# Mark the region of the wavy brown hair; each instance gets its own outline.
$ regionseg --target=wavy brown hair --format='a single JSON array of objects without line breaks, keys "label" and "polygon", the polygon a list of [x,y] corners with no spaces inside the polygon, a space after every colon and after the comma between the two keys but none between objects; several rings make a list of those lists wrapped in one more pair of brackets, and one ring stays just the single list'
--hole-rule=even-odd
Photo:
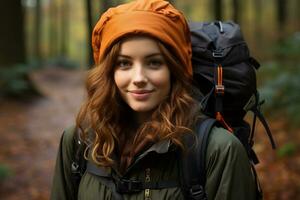
[{"label": "wavy brown hair", "polygon": [[[114,81],[114,67],[120,50],[121,40],[111,48],[111,49],[104,58],[99,66],[95,67],[89,71],[86,81],[87,99],[82,106],[77,116],[76,122],[77,126],[80,130],[80,137],[87,143],[92,160],[97,164],[101,166],[111,166],[114,162],[111,156],[114,150],[119,143],[119,139],[124,132],[130,128],[122,116],[126,116],[130,115],[132,111],[121,98]],[[170,139],[173,143],[181,148],[185,148],[181,139],[183,134],[192,133],[193,126],[200,117],[200,113],[198,104],[191,94],[192,88],[191,79],[183,65],[162,43],[158,41],[158,46],[168,66],[171,73],[171,89],[169,97],[159,104],[153,113],[150,120],[140,126],[136,131],[136,136],[133,142],[136,146],[145,137],[155,142],[166,139]]]}]

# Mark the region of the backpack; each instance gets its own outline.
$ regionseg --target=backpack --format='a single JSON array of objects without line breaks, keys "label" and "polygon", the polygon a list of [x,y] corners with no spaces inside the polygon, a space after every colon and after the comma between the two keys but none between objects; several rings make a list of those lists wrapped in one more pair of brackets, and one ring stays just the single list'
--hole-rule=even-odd
[{"label": "backpack", "polygon": [[[256,77],[256,71],[261,66],[254,58],[249,55],[249,49],[242,35],[239,25],[233,22],[225,22],[215,21],[217,22],[205,23],[194,22],[189,24],[191,33],[192,47],[192,59],[194,79],[195,85],[204,96],[201,100],[202,111],[208,116],[217,120],[227,129],[235,134],[240,140],[245,147],[251,159],[255,163],[259,162],[251,150],[254,142],[253,140],[255,129],[255,125],[257,117],[262,122],[270,141],[272,148],[275,149],[275,143],[268,125],[263,115],[260,110],[261,106],[264,102],[259,99],[259,94],[257,90]],[[252,128],[244,120],[245,114],[250,111],[253,112],[253,121]]]},{"label": "backpack", "polygon": [[[209,117],[201,121],[196,129],[199,145],[182,158],[181,172],[182,176],[181,184],[186,199],[197,200],[206,200],[207,196],[204,189],[206,180],[205,163],[206,150],[210,131],[214,126],[222,126],[231,132],[241,141],[247,152],[249,159],[253,165],[259,162],[257,156],[253,150],[255,126],[257,117],[261,121],[270,140],[272,148],[275,149],[275,143],[268,125],[260,110],[260,108],[263,103],[259,98],[256,82],[256,71],[260,66],[258,62],[249,55],[249,50],[238,25],[232,22],[225,22],[215,21],[217,22],[189,23],[191,33],[192,47],[193,76],[195,87],[198,88],[203,95],[199,100],[204,114]],[[72,164],[72,171],[74,175],[74,184],[78,187],[80,179],[85,170],[95,173],[96,167],[90,167],[86,168],[87,162],[82,160],[84,145],[75,134],[74,143],[76,151],[76,155]],[[117,181],[117,186],[121,186],[122,191],[135,191],[142,190],[145,183],[133,183],[129,179],[122,182]],[[252,127],[243,119],[248,111],[253,111],[253,120]],[[153,189],[166,187],[170,187],[170,184],[162,183],[157,183]],[[261,191],[259,185],[257,185],[257,199],[261,198]],[[255,167],[252,168],[256,179]],[[149,185],[145,188],[152,188]],[[193,141],[184,141],[188,143]]]},{"label": "backpack", "polygon": [[[184,185],[188,188],[196,188],[192,192],[188,192],[191,199],[206,199],[197,197],[193,193],[200,193],[205,196],[203,189],[205,184],[205,153],[209,131],[211,127],[218,123],[232,133],[238,138],[245,148],[249,159],[252,164],[252,169],[256,179],[256,174],[254,166],[259,161],[253,149],[256,120],[258,118],[264,127],[269,138],[272,148],[277,148],[268,125],[261,111],[261,105],[265,102],[260,100],[256,82],[256,71],[261,66],[254,58],[250,56],[248,47],[244,39],[239,25],[231,21],[227,22],[216,21],[214,22],[195,22],[189,23],[191,33],[192,49],[193,78],[195,86],[203,94],[203,98],[199,99],[201,103],[203,113],[216,121],[208,122],[208,119],[201,124],[207,130],[197,135],[204,147],[201,149],[196,149],[194,154],[201,156],[193,156],[199,159],[194,160],[188,157],[184,162],[183,169],[187,175]],[[249,111],[253,113],[253,118],[252,127],[243,119]],[[198,169],[191,170],[196,166],[201,166],[196,177],[191,173]],[[257,199],[260,199],[262,194],[259,185],[257,185]]]}]

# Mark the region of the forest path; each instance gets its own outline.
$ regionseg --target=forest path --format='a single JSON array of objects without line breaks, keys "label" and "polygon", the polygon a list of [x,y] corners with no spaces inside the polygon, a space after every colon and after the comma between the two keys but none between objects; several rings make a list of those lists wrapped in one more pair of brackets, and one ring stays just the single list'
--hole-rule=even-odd
[{"label": "forest path", "polygon": [[2,101],[0,104],[0,133],[1,137],[0,144],[0,162],[8,166],[13,170],[14,176],[10,177],[0,184],[0,199],[9,200],[18,200],[22,199],[31,200],[40,200],[49,199],[49,189],[51,184],[56,155],[60,137],[63,129],[73,124],[83,98],[83,82],[84,72],[77,70],[68,70],[57,68],[47,68],[32,74],[31,76],[35,84],[44,96],[44,97],[32,100],[28,100],[14,101],[16,100]]}]

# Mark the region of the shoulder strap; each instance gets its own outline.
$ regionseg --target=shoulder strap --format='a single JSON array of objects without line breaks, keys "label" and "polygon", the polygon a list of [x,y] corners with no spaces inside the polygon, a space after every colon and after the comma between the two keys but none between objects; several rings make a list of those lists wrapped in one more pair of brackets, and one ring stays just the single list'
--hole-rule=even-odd
[{"label": "shoulder strap", "polygon": [[[182,173],[181,175],[182,179],[183,189],[187,199],[196,200],[206,200],[207,196],[205,192],[206,172],[206,162],[205,164],[207,146],[208,142],[208,138],[212,128],[216,124],[216,120],[212,118],[207,118],[202,120],[197,127],[197,141],[196,146],[189,151],[188,150],[187,154],[182,155]],[[187,145],[192,145],[191,142],[193,141],[187,141]]]},{"label": "shoulder strap", "polygon": [[254,114],[253,119],[252,130],[250,136],[250,141],[252,144],[249,145],[253,145],[253,140],[255,127],[256,120],[257,116],[258,118],[262,124],[266,131],[266,133],[269,138],[272,148],[272,149],[276,149],[276,145],[270,129],[267,122],[264,117],[261,111],[260,110],[261,106],[264,102],[265,101],[260,101],[260,97],[258,91],[256,91],[256,93],[252,96],[247,104],[244,108],[244,110],[248,110],[247,106],[251,107],[248,109],[251,110]]},{"label": "shoulder strap", "polygon": [[199,163],[200,170],[199,170],[201,174],[200,175],[200,179],[201,179],[200,183],[204,186],[206,182],[206,155],[208,142],[208,138],[212,128],[215,124],[216,123],[216,119],[212,118],[207,118],[206,120],[201,123],[197,133],[198,139],[200,143],[200,158]]},{"label": "shoulder strap", "polygon": [[124,177],[121,177],[117,174],[111,169],[106,169],[103,167],[96,166],[93,162],[89,161],[87,163],[87,168],[86,170],[87,172],[97,176],[100,182],[110,188],[112,192],[113,199],[118,200],[123,200],[123,194],[128,194],[132,193],[139,192],[146,189],[158,189],[171,188],[181,186],[178,182],[170,180],[171,181],[165,180],[166,181],[151,182],[147,182],[140,180],[132,180],[128,178]]},{"label": "shoulder strap", "polygon": [[[182,157],[182,168],[181,173],[183,180],[180,182],[183,188],[187,199],[192,200],[208,200],[204,190],[206,179],[206,166],[205,160],[208,141],[209,135],[213,126],[214,126],[217,121],[212,118],[206,118],[200,122],[197,126],[197,133],[196,131],[197,142],[195,148],[194,148]],[[89,162],[84,159],[84,153],[85,145],[79,138],[77,130],[74,134],[74,153],[75,151],[74,159],[72,163],[72,172],[73,176],[74,184],[77,188],[76,192],[77,192],[80,180],[83,174],[86,170],[91,173],[99,176],[105,178],[113,178],[117,182],[116,186],[117,186],[116,190],[121,193],[128,193],[132,192],[139,191],[145,188],[158,189],[173,187],[178,186],[178,183],[171,181],[166,181],[151,183],[146,183],[138,181],[127,180],[122,178],[118,180],[111,175],[104,171],[94,166]],[[194,141],[188,140],[190,141],[186,141],[188,146],[190,142],[191,143],[195,144]]]},{"label": "shoulder strap", "polygon": [[79,133],[76,128],[74,131],[74,138],[73,136],[74,142],[73,140],[74,155],[73,160],[71,165],[72,179],[73,183],[75,187],[75,192],[77,197],[77,195],[78,189],[81,178],[84,173],[86,169],[86,164],[87,162],[84,157],[84,152],[86,147],[85,143],[81,141],[79,135]]}]

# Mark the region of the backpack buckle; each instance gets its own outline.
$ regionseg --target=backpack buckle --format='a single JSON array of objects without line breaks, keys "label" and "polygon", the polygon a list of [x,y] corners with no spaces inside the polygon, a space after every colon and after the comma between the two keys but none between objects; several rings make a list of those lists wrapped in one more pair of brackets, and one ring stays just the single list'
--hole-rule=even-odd
[{"label": "backpack buckle", "polygon": [[79,164],[75,162],[72,162],[71,167],[71,172],[77,174],[75,173],[80,173],[79,170]]},{"label": "backpack buckle", "polygon": [[123,179],[116,181],[116,188],[119,193],[129,193],[138,192],[142,190],[143,190],[143,186],[141,181],[129,180]]},{"label": "backpack buckle", "polygon": [[221,50],[216,50],[212,52],[213,57],[216,58],[222,58],[223,56],[223,51]]},{"label": "backpack buckle", "polygon": [[215,94],[223,96],[224,94],[225,89],[224,85],[215,85]]},{"label": "backpack buckle", "polygon": [[207,196],[204,189],[202,185],[194,185],[189,189],[190,197],[193,200],[207,200]]}]

